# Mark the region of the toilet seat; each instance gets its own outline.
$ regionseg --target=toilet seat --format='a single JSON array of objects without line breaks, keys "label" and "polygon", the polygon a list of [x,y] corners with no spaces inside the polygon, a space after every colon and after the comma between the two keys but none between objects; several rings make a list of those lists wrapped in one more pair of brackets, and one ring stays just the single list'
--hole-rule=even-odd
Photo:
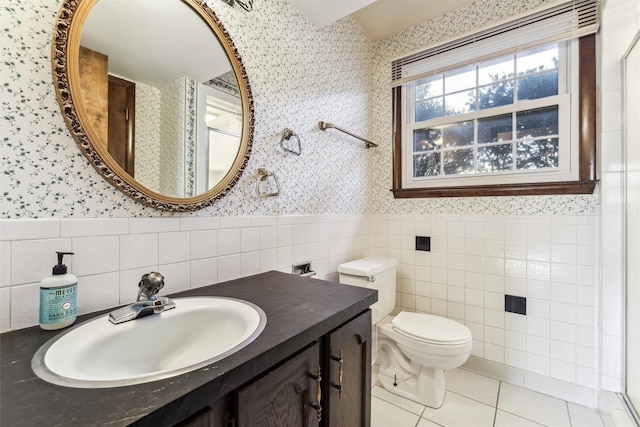
[{"label": "toilet seat", "polygon": [[392,319],[393,329],[398,333],[416,341],[437,345],[453,345],[462,344],[471,341],[472,337],[469,329],[465,326],[453,320],[440,316],[423,313],[415,313],[402,311]]}]

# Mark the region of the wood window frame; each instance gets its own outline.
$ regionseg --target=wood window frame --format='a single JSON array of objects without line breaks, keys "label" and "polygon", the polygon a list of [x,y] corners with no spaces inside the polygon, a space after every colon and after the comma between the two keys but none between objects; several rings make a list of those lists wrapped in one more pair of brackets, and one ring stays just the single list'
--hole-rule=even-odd
[{"label": "wood window frame", "polygon": [[579,102],[578,122],[579,146],[579,165],[578,180],[558,182],[528,183],[485,185],[475,185],[452,187],[414,188],[402,188],[402,154],[403,150],[402,125],[402,89],[400,86],[392,88],[393,106],[393,139],[392,158],[393,168],[392,191],[395,198],[471,197],[488,196],[545,195],[592,194],[598,181],[596,177],[596,145],[597,139],[596,116],[597,112],[596,61],[596,38],[595,34],[579,37]]}]

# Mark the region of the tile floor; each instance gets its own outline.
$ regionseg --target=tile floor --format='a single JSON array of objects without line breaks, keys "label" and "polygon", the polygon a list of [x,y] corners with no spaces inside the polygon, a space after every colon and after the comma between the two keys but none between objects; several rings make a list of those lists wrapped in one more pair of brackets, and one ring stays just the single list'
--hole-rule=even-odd
[{"label": "tile floor", "polygon": [[430,408],[388,392],[378,385],[374,386],[372,392],[372,427],[541,427],[604,427],[604,422],[597,411],[519,387],[466,370],[459,368],[446,372],[446,392],[443,404],[439,409]]}]

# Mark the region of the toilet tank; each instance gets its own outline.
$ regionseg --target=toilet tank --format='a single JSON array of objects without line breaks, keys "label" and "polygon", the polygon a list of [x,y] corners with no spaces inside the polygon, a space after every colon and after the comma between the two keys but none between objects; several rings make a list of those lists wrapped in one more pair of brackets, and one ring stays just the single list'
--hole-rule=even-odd
[{"label": "toilet tank", "polygon": [[395,308],[397,259],[388,257],[365,257],[338,265],[339,283],[374,289],[378,290],[378,301],[371,306],[373,317],[372,322],[376,324],[390,313]]}]

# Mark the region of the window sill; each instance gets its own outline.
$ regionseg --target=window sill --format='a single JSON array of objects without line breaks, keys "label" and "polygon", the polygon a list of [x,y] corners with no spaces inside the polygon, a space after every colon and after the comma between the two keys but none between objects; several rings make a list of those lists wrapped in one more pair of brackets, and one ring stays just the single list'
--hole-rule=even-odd
[{"label": "window sill", "polygon": [[409,189],[391,189],[395,198],[425,198],[448,197],[471,197],[494,196],[513,196],[536,195],[558,195],[581,194],[592,194],[598,181],[571,181],[569,182],[557,182],[530,184],[511,184],[456,187],[419,188]]}]

